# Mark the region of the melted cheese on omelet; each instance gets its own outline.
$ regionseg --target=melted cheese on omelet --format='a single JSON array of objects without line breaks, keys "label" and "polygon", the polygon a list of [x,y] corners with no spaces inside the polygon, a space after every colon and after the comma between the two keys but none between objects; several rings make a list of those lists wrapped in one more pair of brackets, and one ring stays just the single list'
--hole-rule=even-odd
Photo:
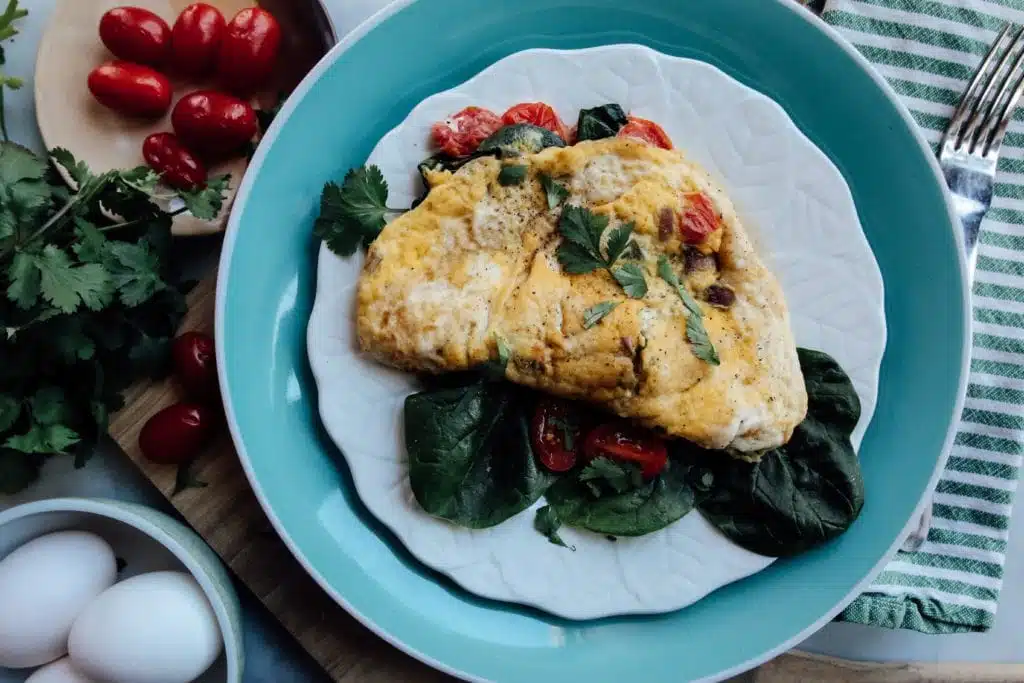
[{"label": "melted cheese on omelet", "polygon": [[[443,372],[467,369],[496,357],[499,337],[511,348],[507,379],[560,396],[587,401],[642,424],[710,448],[726,448],[753,455],[786,442],[805,415],[807,398],[780,286],[755,253],[728,198],[705,171],[679,154],[629,139],[615,138],[547,150],[515,160],[529,169],[522,184],[505,187],[496,180],[503,162],[493,158],[475,159],[455,173],[436,171],[428,175],[432,190],[419,206],[389,223],[370,247],[358,285],[357,333],[362,350],[385,364],[416,371]],[[604,268],[587,274],[564,274],[555,252],[562,239],[557,226],[562,207],[549,208],[539,176],[544,173],[569,189],[568,202],[610,218],[605,240],[616,226],[632,221],[648,291],[642,299],[631,299]],[[703,268],[686,269],[687,249],[678,230],[665,230],[665,216],[682,213],[692,192],[704,192],[721,214],[721,225],[689,257],[703,257]],[[722,361],[717,367],[695,356],[686,332],[687,311],[677,293],[657,273],[658,257],[664,254],[703,310],[705,327]],[[737,295],[728,309],[701,301],[710,285],[729,287]],[[589,329],[583,324],[587,308],[608,301],[619,302],[613,311]]]}]

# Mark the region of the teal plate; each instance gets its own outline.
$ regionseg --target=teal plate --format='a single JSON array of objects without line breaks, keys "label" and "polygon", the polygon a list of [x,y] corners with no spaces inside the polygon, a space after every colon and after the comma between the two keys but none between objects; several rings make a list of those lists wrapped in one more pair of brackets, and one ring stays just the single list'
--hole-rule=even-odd
[{"label": "teal plate", "polygon": [[[903,532],[937,478],[963,398],[970,325],[960,244],[934,159],[893,93],[846,43],[790,0],[650,0],[629,8],[619,0],[518,0],[514,3],[473,0],[422,0],[393,5],[367,22],[334,49],[303,82],[270,129],[238,194],[222,256],[217,297],[217,352],[229,424],[246,472],[274,526],[311,575],[339,602],[382,637],[434,666],[468,679],[519,682],[542,680],[620,681],[638,674],[647,683],[732,676],[794,645],[821,626],[859,592],[895,551]],[[886,283],[887,351],[882,367],[878,408],[860,449],[868,501],[862,515],[844,537],[718,591],[692,606],[668,615],[565,622],[537,611],[475,598],[421,565],[360,505],[343,459],[319,425],[315,387],[306,358],[305,331],[315,287],[316,243],[310,235],[323,183],[364,162],[375,143],[423,98],[458,84],[510,53],[536,47],[570,49],[615,43],[641,43],[664,53],[704,60],[781,104],[806,135],[828,154],[846,178]]]}]

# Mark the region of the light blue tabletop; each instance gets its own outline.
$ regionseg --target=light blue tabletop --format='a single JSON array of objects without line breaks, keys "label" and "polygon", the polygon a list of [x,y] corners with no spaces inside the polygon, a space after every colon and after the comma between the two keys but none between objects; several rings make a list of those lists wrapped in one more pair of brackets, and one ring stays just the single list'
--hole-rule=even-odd
[{"label": "light blue tabletop", "polygon": [[[805,642],[801,649],[852,659],[887,661],[957,661],[1024,662],[1020,633],[1024,624],[1024,536],[1012,533],[1001,604],[995,627],[987,634],[930,636],[904,631],[893,631],[850,624],[831,624]],[[0,497],[0,510],[22,502],[54,496],[101,496],[118,498],[146,504],[174,513],[167,501],[141,475],[112,442],[103,443],[86,468],[76,471],[68,460],[53,459],[46,465],[41,482],[16,497]],[[315,683],[329,680],[244,588],[239,586],[246,612],[246,683]],[[43,148],[36,126],[31,93],[36,47],[55,0],[27,0],[30,15],[21,23],[21,33],[7,49],[8,73],[26,79],[25,88],[7,97],[7,120],[12,138],[38,150]],[[339,34],[343,34],[388,2],[384,0],[325,0]],[[196,269],[210,265],[213,253],[195,254]],[[0,683],[14,683],[24,679],[0,671]],[[1024,522],[1024,508],[1018,505],[1013,522],[1015,528]],[[212,245],[204,239],[201,244]]]}]

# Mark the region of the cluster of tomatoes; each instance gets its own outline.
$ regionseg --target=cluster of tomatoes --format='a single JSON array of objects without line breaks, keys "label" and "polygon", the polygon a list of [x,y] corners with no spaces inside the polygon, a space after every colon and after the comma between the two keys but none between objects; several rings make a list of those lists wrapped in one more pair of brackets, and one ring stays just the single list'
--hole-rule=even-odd
[{"label": "cluster of tomatoes", "polygon": [[634,425],[624,420],[600,422],[582,409],[580,405],[545,396],[536,406],[531,426],[531,437],[537,457],[545,468],[556,473],[566,472],[581,462],[589,462],[600,457],[639,467],[643,479],[652,479],[664,470],[668,461],[667,448],[664,440],[651,431]]},{"label": "cluster of tomatoes", "polygon": [[214,339],[206,334],[192,331],[184,333],[175,339],[172,348],[173,375],[188,399],[169,405],[148,419],[140,432],[139,444],[143,457],[152,462],[162,464],[182,464],[194,459],[216,433],[217,427],[222,421],[216,365]]},{"label": "cluster of tomatoes", "polygon": [[[433,125],[431,132],[434,145],[444,153],[456,157],[472,154],[483,141],[503,126],[524,123],[534,125],[551,131],[571,145],[576,143],[576,127],[566,125],[551,106],[542,102],[527,102],[514,105],[501,115],[485,108],[470,106]],[[617,134],[621,137],[631,137],[665,149],[673,149],[671,139],[657,123],[639,117],[629,116],[629,120]]]},{"label": "cluster of tomatoes", "polygon": [[271,13],[257,7],[242,9],[228,22],[216,7],[198,2],[183,9],[172,27],[153,12],[140,7],[117,7],[103,14],[99,27],[100,39],[116,58],[98,66],[88,76],[88,88],[99,103],[127,117],[157,119],[170,109],[173,91],[169,76],[186,81],[214,77],[218,88],[197,90],[184,95],[175,105],[170,119],[175,133],[163,132],[146,137],[142,151],[145,160],[169,186],[189,190],[206,184],[207,166],[237,154],[257,135],[259,125],[254,109],[245,99],[264,83],[273,70],[281,42],[281,28]]}]

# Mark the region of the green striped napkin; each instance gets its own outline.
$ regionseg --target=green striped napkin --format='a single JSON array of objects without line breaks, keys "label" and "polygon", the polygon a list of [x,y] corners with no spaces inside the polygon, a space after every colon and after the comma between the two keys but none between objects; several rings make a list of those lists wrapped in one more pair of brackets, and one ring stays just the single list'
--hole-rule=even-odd
[{"label": "green striped napkin", "polygon": [[[916,552],[900,551],[871,587],[842,613],[840,620],[933,633],[986,631],[993,622],[1002,581],[1010,515],[1024,444],[1024,124],[1024,109],[1018,109],[1003,146],[993,206],[982,226],[974,294],[974,346],[968,395],[949,463],[933,497],[933,516],[927,539]],[[898,92],[934,148],[973,72],[1006,21],[1024,23],[1024,0],[827,0],[822,17],[854,44]]]}]

